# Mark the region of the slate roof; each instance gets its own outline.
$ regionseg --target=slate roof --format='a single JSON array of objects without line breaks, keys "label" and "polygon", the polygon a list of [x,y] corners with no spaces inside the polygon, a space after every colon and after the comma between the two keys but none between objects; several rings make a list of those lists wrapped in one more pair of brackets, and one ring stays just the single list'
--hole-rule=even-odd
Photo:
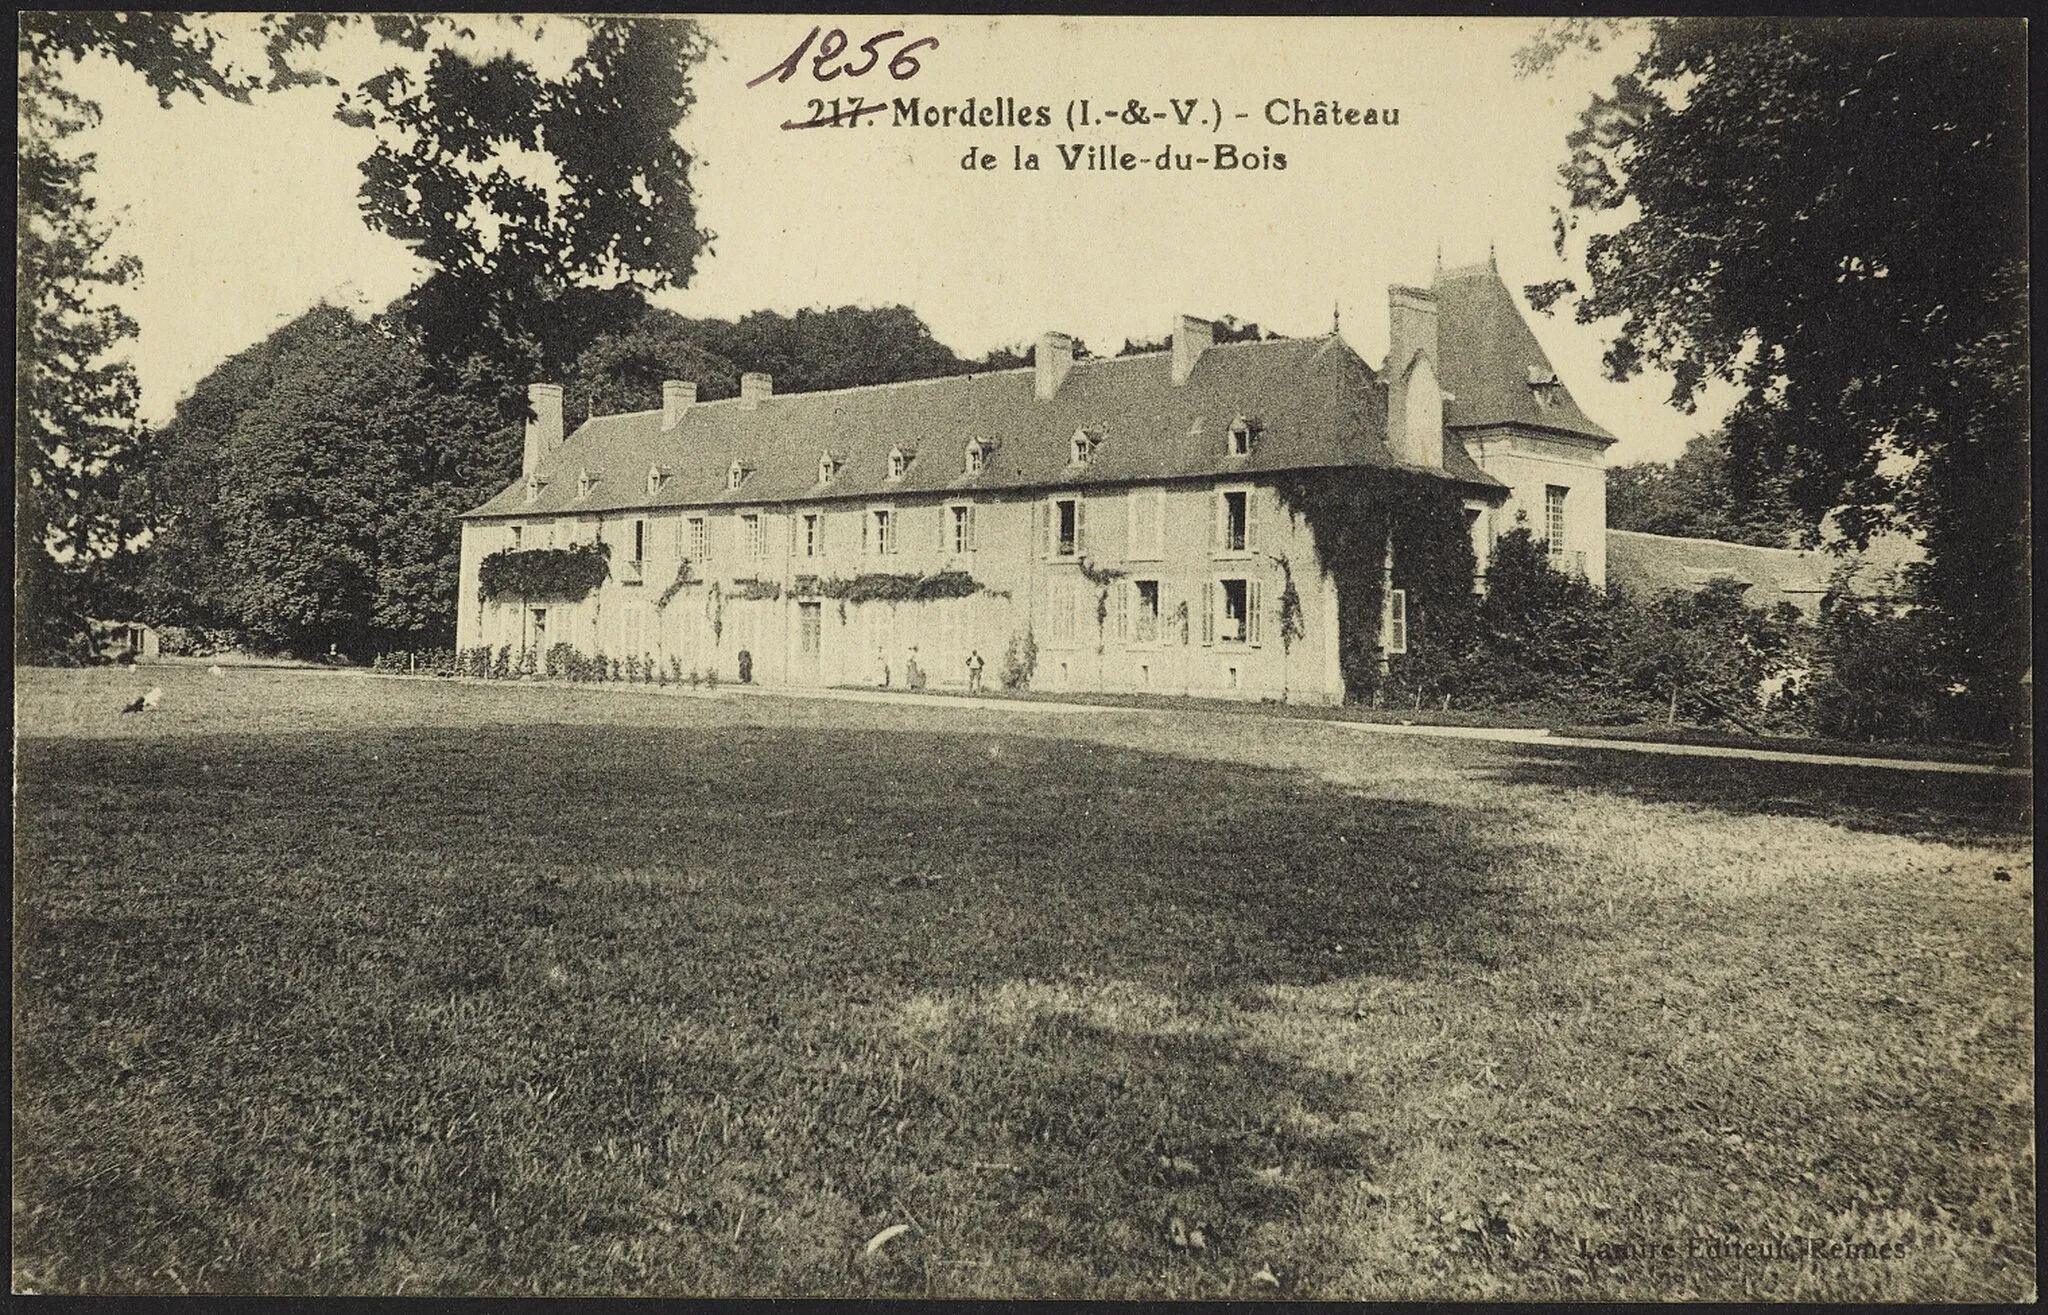
[{"label": "slate roof", "polygon": [[[672,432],[661,432],[659,410],[592,418],[539,463],[543,488],[529,503],[520,479],[466,516],[506,517],[690,506],[752,505],[911,495],[1073,488],[1338,466],[1405,468],[1385,443],[1386,391],[1376,375],[1338,336],[1223,344],[1204,350],[1184,386],[1171,383],[1171,352],[1076,361],[1051,400],[1036,400],[1032,368],[820,392],[776,395],[748,408],[740,399],[695,403]],[[1457,439],[1446,433],[1444,470],[1427,471],[1492,495],[1505,487],[1474,465]],[[1249,457],[1228,456],[1226,432],[1240,415],[1253,421],[1259,434]],[[1070,465],[1070,439],[1083,428],[1101,436],[1089,465]],[[965,474],[965,447],[973,439],[996,439],[979,475]],[[917,453],[901,479],[888,479],[890,450],[899,446]],[[830,486],[818,482],[820,456],[828,450],[844,463]],[[749,471],[737,490],[727,489],[728,469],[737,458]],[[655,493],[647,492],[648,471],[657,464],[672,472]],[[579,474],[587,469],[598,477],[590,492],[578,498]]]},{"label": "slate roof", "polygon": [[1509,424],[1545,429],[1611,443],[1615,437],[1584,414],[1561,381],[1537,388],[1531,382],[1556,378],[1554,370],[1492,262],[1438,271],[1431,287],[1438,299],[1439,381],[1444,391],[1453,396],[1445,405],[1445,425],[1458,430]]},{"label": "slate roof", "polygon": [[1644,600],[1672,590],[1695,591],[1717,578],[1731,578],[1749,586],[1745,599],[1752,605],[1769,607],[1781,601],[1795,602],[1807,616],[1817,615],[1820,603],[1842,566],[1851,568],[1846,583],[1850,596],[1869,599],[1890,597],[1897,591],[1899,570],[1924,556],[1924,551],[1903,534],[1876,535],[1866,550],[1843,552],[1821,549],[1785,549],[1736,544],[1723,541],[1609,529],[1606,533],[1608,582],[1613,586]]}]

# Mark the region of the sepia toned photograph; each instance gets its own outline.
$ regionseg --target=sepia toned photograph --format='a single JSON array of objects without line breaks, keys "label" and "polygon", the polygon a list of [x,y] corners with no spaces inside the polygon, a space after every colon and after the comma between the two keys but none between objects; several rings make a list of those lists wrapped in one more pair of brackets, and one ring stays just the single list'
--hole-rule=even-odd
[{"label": "sepia toned photograph", "polygon": [[2009,19],[187,13],[63,10],[18,13],[12,1021],[13,1295],[2032,1303],[2036,1265],[2027,22]]}]

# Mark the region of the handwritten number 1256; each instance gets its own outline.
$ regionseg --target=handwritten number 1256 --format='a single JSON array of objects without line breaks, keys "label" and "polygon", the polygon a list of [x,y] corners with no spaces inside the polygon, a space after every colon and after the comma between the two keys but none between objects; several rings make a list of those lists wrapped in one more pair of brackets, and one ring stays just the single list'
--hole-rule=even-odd
[{"label": "handwritten number 1256", "polygon": [[[811,57],[812,75],[817,82],[828,82],[842,75],[857,78],[871,72],[881,60],[879,44],[905,36],[900,29],[882,32],[863,42],[859,48],[868,57],[863,64],[849,62],[828,69],[828,65],[846,52],[849,39],[842,30],[835,28],[825,32],[819,41],[821,28],[815,26],[785,60],[746,83],[749,89],[769,80],[785,82],[794,76],[814,42],[818,43],[816,54]],[[887,71],[894,80],[902,81],[915,77],[922,67],[912,52],[927,48],[938,48],[938,38],[926,37],[904,44],[887,63]]]}]

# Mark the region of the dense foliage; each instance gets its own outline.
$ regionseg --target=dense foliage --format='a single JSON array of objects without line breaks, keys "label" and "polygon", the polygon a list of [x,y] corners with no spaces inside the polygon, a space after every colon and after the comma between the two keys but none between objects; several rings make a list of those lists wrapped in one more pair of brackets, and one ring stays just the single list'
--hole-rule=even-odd
[{"label": "dense foliage", "polygon": [[479,593],[486,602],[504,600],[578,602],[600,586],[609,575],[609,544],[600,542],[559,548],[509,549],[488,554],[479,565]]},{"label": "dense foliage", "polygon": [[803,576],[797,578],[794,591],[799,595],[818,596],[852,604],[871,602],[923,602],[971,596],[984,588],[966,571],[948,570],[928,574],[864,573],[850,578]]},{"label": "dense foliage", "polygon": [[[1929,627],[1938,687],[1957,684],[1981,735],[2009,735],[2022,721],[2020,676],[2029,667],[2026,28],[2021,21],[1715,18],[1652,20],[1636,65],[1585,110],[1562,171],[1569,197],[1556,225],[1560,255],[1583,224],[1587,290],[1562,281],[1529,289],[1540,308],[1564,299],[1582,323],[1619,322],[1606,367],[1619,380],[1653,368],[1673,374],[1673,404],[1689,408],[1712,379],[1734,384],[1740,396],[1727,421],[1731,473],[1739,482],[1778,480],[1812,527],[1829,512],[1853,542],[1894,521],[1918,533],[1929,560],[1916,570],[1921,603],[1939,619]],[[1598,26],[1558,29],[1524,56],[1538,68],[1575,41],[1598,41]]]},{"label": "dense foliage", "polygon": [[334,645],[361,658],[392,644],[446,643],[453,638],[459,514],[483,501],[516,474],[517,433],[490,403],[434,388],[425,359],[390,316],[364,324],[342,310],[320,306],[219,367],[198,385],[160,436],[150,467],[152,541],[143,589],[148,617],[238,630],[259,647],[312,654]]},{"label": "dense foliage", "polygon": [[1808,529],[1806,519],[1784,497],[1781,480],[1737,480],[1731,466],[1725,434],[1696,435],[1673,463],[1643,462],[1606,469],[1607,527],[1613,529],[1716,540],[1767,547],[1793,547]]},{"label": "dense foliage", "polygon": [[[1380,665],[1386,555],[1390,539],[1394,547],[1393,587],[1407,591],[1409,646],[1417,663],[1431,660],[1423,655],[1444,649],[1468,626],[1476,564],[1461,493],[1450,481],[1404,471],[1346,468],[1281,473],[1273,482],[1284,505],[1310,527],[1322,565],[1338,586],[1338,659],[1348,699],[1370,698],[1383,692]],[[1406,665],[1409,659],[1395,658],[1394,665]]]},{"label": "dense foliage", "polygon": [[87,184],[94,157],[68,148],[67,139],[98,121],[97,107],[65,91],[45,64],[26,63],[18,84],[15,465],[15,660],[81,659],[88,651],[86,616],[105,609],[104,571],[112,559],[125,553],[140,525],[127,484],[136,475],[147,436],[135,421],[137,397],[133,368],[119,353],[137,326],[110,298],[139,272],[135,259],[117,254],[110,244],[113,228],[98,217]]}]

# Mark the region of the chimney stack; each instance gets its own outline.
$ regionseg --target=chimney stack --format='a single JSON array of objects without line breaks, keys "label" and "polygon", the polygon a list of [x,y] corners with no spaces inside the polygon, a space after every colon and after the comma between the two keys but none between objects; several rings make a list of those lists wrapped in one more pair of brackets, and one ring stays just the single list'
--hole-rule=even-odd
[{"label": "chimney stack", "polygon": [[756,372],[746,372],[741,377],[741,401],[743,406],[750,409],[772,396],[772,376],[766,373]]},{"label": "chimney stack", "polygon": [[1050,400],[1055,394],[1074,363],[1074,338],[1064,333],[1048,331],[1042,335],[1037,346],[1035,358],[1035,395],[1039,401]]},{"label": "chimney stack", "polygon": [[1187,382],[1201,354],[1214,344],[1214,325],[1210,321],[1183,314],[1178,316],[1171,338],[1172,356],[1172,383],[1177,386]]},{"label": "chimney stack", "polygon": [[564,442],[563,389],[560,385],[533,382],[528,388],[530,416],[525,425],[522,471],[522,478],[530,478],[546,456]]},{"label": "chimney stack", "polygon": [[1387,363],[1388,414],[1387,421],[1388,444],[1396,457],[1404,462],[1438,468],[1442,467],[1443,399],[1435,367],[1438,350],[1438,307],[1434,293],[1424,289],[1393,284],[1389,289],[1389,319],[1390,341]]},{"label": "chimney stack", "polygon": [[662,386],[662,419],[661,430],[665,433],[672,431],[680,424],[685,413],[697,400],[697,383],[664,379]]}]

